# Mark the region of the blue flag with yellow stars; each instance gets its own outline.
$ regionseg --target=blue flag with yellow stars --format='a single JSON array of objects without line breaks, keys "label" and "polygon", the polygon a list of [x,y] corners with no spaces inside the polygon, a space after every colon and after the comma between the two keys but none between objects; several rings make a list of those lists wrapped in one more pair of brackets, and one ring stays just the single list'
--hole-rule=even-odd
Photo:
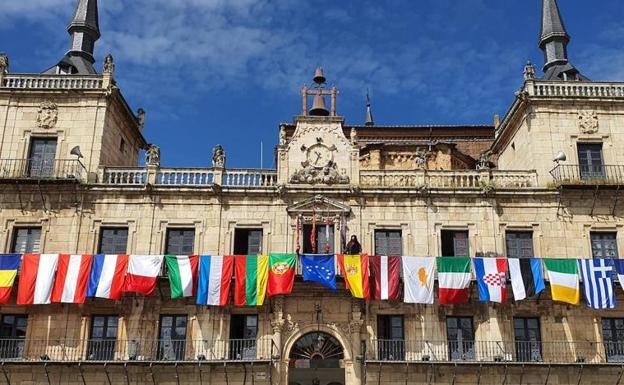
[{"label": "blue flag with yellow stars", "polygon": [[336,280],[335,259],[335,255],[302,255],[300,260],[302,265],[303,280],[314,282],[332,289],[336,291]]}]

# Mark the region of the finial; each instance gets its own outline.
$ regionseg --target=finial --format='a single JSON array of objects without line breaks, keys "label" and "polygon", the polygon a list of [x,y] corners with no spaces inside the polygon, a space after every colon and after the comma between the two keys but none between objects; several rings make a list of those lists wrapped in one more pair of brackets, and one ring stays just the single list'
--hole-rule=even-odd
[{"label": "finial", "polygon": [[214,168],[225,168],[226,160],[226,156],[225,152],[223,148],[220,144],[217,144],[213,150],[212,159],[212,163]]},{"label": "finial", "polygon": [[373,117],[371,104],[369,95],[369,91],[367,88],[366,99],[366,116],[365,125],[368,126],[372,126],[374,125],[374,121]]},{"label": "finial", "polygon": [[138,108],[137,113],[137,122],[139,126],[139,129],[141,130],[143,129],[145,125],[146,113],[144,109],[142,108]]},{"label": "finial", "polygon": [[103,70],[104,73],[113,75],[115,70],[115,65],[113,56],[109,53],[104,59]]},{"label": "finial", "polygon": [[154,144],[149,144],[147,150],[145,154],[145,163],[147,166],[151,166],[160,167],[160,147]]},{"label": "finial", "polygon": [[2,52],[0,52],[0,74],[8,74],[9,72],[9,59],[6,53]]},{"label": "finial", "polygon": [[320,86],[326,83],[326,77],[325,79],[323,68],[319,66],[316,70],[315,73],[313,80],[318,86]]},{"label": "finial", "polygon": [[527,80],[535,79],[536,68],[535,67],[531,62],[532,61],[528,61],[524,68],[524,79]]}]

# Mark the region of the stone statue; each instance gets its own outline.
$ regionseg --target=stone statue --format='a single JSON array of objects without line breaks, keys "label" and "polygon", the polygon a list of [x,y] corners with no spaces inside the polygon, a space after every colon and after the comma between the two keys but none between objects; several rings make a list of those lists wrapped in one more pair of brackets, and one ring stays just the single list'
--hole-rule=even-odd
[{"label": "stone statue", "polygon": [[107,74],[113,74],[115,70],[115,66],[113,57],[110,53],[105,57],[103,67],[103,72]]},{"label": "stone statue", "polygon": [[157,145],[151,144],[149,144],[145,156],[145,164],[148,166],[153,166],[160,167],[160,149]]},{"label": "stone statue", "polygon": [[426,169],[427,165],[427,161],[428,155],[426,151],[420,150],[416,152],[415,159],[417,169],[423,170]]},{"label": "stone statue", "polygon": [[286,145],[287,140],[286,135],[286,131],[284,125],[280,126],[279,139],[279,145],[282,146]]},{"label": "stone statue", "polygon": [[9,70],[9,59],[5,52],[0,52],[0,73],[3,74],[8,74]]},{"label": "stone statue", "polygon": [[226,156],[225,152],[223,148],[219,143],[213,150],[212,161],[213,167],[218,168],[225,168],[226,160]]},{"label": "stone statue", "polygon": [[137,123],[139,124],[139,128],[142,130],[143,129],[145,125],[146,113],[144,109],[143,108],[139,108],[137,111]]},{"label": "stone statue", "polygon": [[479,170],[489,170],[490,168],[490,160],[489,162],[490,155],[490,151],[486,151],[481,153],[476,165],[476,169]]},{"label": "stone statue", "polygon": [[357,143],[358,138],[357,137],[357,133],[356,129],[352,127],[351,129],[350,136],[350,141],[352,145],[356,145]]},{"label": "stone statue", "polygon": [[528,61],[524,69],[524,79],[527,80],[535,79],[536,68],[535,67],[530,61]]}]

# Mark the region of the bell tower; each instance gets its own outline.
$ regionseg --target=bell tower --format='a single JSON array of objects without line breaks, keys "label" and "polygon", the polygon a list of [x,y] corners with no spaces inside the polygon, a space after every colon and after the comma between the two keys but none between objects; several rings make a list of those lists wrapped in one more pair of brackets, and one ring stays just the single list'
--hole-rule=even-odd
[{"label": "bell tower", "polygon": [[[336,117],[336,101],[338,92],[335,86],[328,89],[326,89],[326,79],[322,67],[318,67],[315,72],[315,75],[313,79],[314,84],[312,87],[304,86],[301,91],[302,97],[302,111],[301,116],[315,116],[324,117],[329,116]],[[330,110],[327,111],[325,99],[326,95],[330,97]],[[312,108],[308,111],[308,101],[311,96],[313,100]]]}]

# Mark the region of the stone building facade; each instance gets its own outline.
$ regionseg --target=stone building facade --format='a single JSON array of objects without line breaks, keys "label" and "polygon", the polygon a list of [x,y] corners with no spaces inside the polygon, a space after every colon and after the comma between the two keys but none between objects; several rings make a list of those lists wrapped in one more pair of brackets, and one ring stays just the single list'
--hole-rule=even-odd
[{"label": "stone building facade", "polygon": [[[566,45],[569,41],[555,0],[544,0],[541,47],[546,54],[545,76],[537,78],[534,66],[526,65],[524,83],[506,116],[494,126],[381,126],[374,123],[369,109],[366,125],[349,125],[335,110],[336,91],[321,88],[325,78],[320,70],[314,80],[320,87],[303,88],[301,116],[279,127],[276,170],[228,169],[225,154],[215,150],[213,167],[202,169],[162,167],[158,147],[144,139],[145,112],[130,109],[114,80],[114,58],[107,56],[101,73],[94,69],[93,48],[100,32],[96,0],[79,0],[70,29],[72,48],[58,64],[41,75],[12,73],[5,56],[0,56],[0,246],[5,253],[172,254],[228,255],[235,254],[317,252],[329,243],[332,253],[342,252],[342,233],[358,235],[364,252],[380,255],[449,256],[455,255],[572,258],[622,256],[624,155],[618,150],[624,141],[624,84],[591,82],[567,61]],[[120,301],[89,300],[83,305],[0,306],[0,378],[9,384],[420,384],[619,384],[623,373],[624,310],[600,311],[553,302],[546,291],[538,299],[498,304],[479,302],[474,284],[469,305],[445,306],[365,301],[352,298],[340,282],[336,292],[297,279],[292,295],[272,298],[259,308],[196,306],[192,299],[170,299],[168,279],[160,278],[157,295],[149,298],[126,296]],[[307,238],[313,218],[319,224],[316,251]],[[147,150],[146,166],[140,166],[141,150]],[[529,350],[522,350],[524,336],[530,336]],[[330,240],[324,239],[328,223]]]}]

